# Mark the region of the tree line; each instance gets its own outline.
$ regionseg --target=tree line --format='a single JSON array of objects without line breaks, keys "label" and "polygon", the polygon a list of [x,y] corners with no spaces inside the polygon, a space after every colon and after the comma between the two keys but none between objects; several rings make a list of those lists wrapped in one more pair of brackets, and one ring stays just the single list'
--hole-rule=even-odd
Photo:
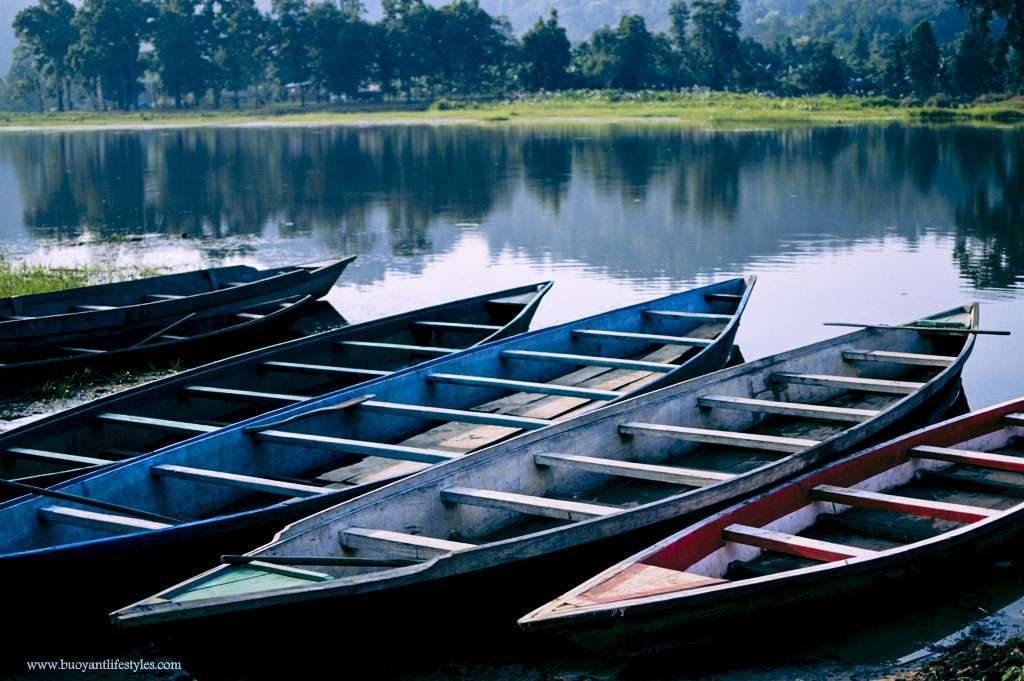
[{"label": "tree line", "polygon": [[234,106],[292,99],[300,103],[373,98],[454,98],[573,89],[669,90],[696,87],[793,95],[826,93],[971,99],[983,94],[1019,92],[1024,86],[1024,0],[955,0],[970,19],[954,40],[940,43],[931,23],[925,19],[909,30],[862,21],[850,30],[853,39],[836,42],[829,36],[779,39],[769,45],[742,34],[739,0],[673,0],[669,6],[670,28],[665,32],[651,31],[641,15],[624,15],[616,25],[599,28],[585,41],[572,46],[554,9],[518,38],[507,19],[489,14],[474,0],[456,0],[438,7],[421,0],[383,0],[383,17],[371,22],[359,0],[273,0],[269,13],[262,13],[253,0],[83,0],[77,7],[68,0],[42,0],[18,13],[13,24],[19,42],[14,62],[3,84],[8,100],[19,100],[24,108],[134,109],[142,99],[182,106],[221,105],[226,97]]}]

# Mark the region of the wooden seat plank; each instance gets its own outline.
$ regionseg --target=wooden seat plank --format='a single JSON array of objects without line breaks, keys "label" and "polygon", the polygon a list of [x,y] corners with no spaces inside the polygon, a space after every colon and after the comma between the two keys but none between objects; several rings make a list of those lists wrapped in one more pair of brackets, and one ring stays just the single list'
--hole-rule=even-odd
[{"label": "wooden seat plank", "polygon": [[658,310],[644,310],[643,314],[647,316],[689,320],[697,320],[707,322],[730,322],[734,315],[680,311]]},{"label": "wooden seat plank", "polygon": [[772,436],[741,432],[716,430],[637,422],[627,422],[619,426],[620,433],[627,435],[643,435],[663,437],[688,441],[770,451],[792,453],[817,445],[819,441],[810,439]]},{"label": "wooden seat plank", "polygon": [[707,339],[677,336],[653,334],[624,332],[593,329],[578,329],[571,332],[574,337],[591,338],[610,340],[635,341],[642,341],[651,343],[680,345],[698,347],[705,347],[714,343],[713,339]]},{"label": "wooden seat plank", "polygon": [[837,407],[822,405],[745,398],[739,397],[710,395],[698,397],[699,406],[783,415],[821,420],[858,423],[877,416],[880,412],[877,410]]},{"label": "wooden seat plank", "polygon": [[481,412],[469,410],[453,409],[420,405],[368,400],[357,404],[358,409],[374,412],[395,414],[432,420],[455,421],[465,423],[471,423],[500,426],[522,429],[537,429],[550,425],[550,421],[546,420]]},{"label": "wooden seat plank", "polygon": [[366,341],[338,341],[336,344],[341,347],[386,350],[392,350],[424,355],[443,356],[455,353],[459,349],[404,344],[400,344]]},{"label": "wooden seat plank", "polygon": [[355,527],[350,527],[340,531],[340,541],[344,548],[372,550],[396,556],[417,559],[428,559],[435,556],[475,547],[474,544],[453,541],[406,533],[384,530]]},{"label": "wooden seat plank", "polygon": [[571,501],[553,499],[516,493],[460,487],[451,487],[441,491],[442,500],[447,502],[515,512],[572,521],[585,520],[589,518],[605,516],[623,510],[616,507]]},{"label": "wooden seat plank", "polygon": [[468,332],[492,332],[500,330],[502,327],[498,325],[463,323],[435,321],[418,321],[415,326],[441,331]]},{"label": "wooden seat plank", "polygon": [[583,366],[589,365],[620,369],[649,371],[653,372],[668,373],[679,368],[678,365],[654,362],[572,354],[517,350],[506,350],[501,353],[502,358],[537,361],[558,362]]},{"label": "wooden seat plank", "polygon": [[984,452],[963,450],[952,448],[928,446],[919,446],[910,449],[909,454],[914,457],[932,459],[985,468],[1019,472],[1024,472],[1024,457],[1013,456]]},{"label": "wooden seat plank", "polygon": [[121,515],[102,513],[64,506],[51,505],[38,509],[38,514],[41,519],[49,522],[66,524],[104,531],[114,534],[125,534],[143,531],[165,529],[173,525]]},{"label": "wooden seat plank", "polygon": [[221,426],[185,422],[179,421],[107,412],[98,415],[96,419],[101,422],[147,428],[189,433],[206,433],[218,430]]},{"label": "wooden seat plank", "polygon": [[721,472],[662,465],[638,463],[578,455],[551,453],[534,455],[535,464],[545,466],[560,466],[568,468],[605,474],[620,477],[649,480],[671,484],[699,487],[720,483],[733,477],[735,475]]},{"label": "wooden seat plank", "polygon": [[52,463],[90,466],[95,465],[106,465],[114,462],[114,460],[70,454],[54,452],[28,448],[13,447],[4,450],[4,454],[14,458],[25,459]]},{"label": "wooden seat plank", "polygon": [[272,393],[196,385],[190,385],[182,389],[189,396],[203,397],[222,400],[254,402],[264,404],[296,403],[308,400],[312,396]]},{"label": "wooden seat plank", "polygon": [[477,376],[438,373],[427,375],[427,381],[435,383],[481,387],[493,387],[513,391],[584,398],[590,400],[611,400],[622,396],[622,391],[602,390],[581,388],[552,383],[541,383]]},{"label": "wooden seat plank", "polygon": [[159,477],[166,477],[245,489],[291,497],[304,497],[317,496],[332,491],[326,488],[226,472],[168,464],[150,465],[150,473]]},{"label": "wooden seat plank", "polygon": [[263,366],[270,369],[301,373],[349,375],[361,377],[368,379],[390,375],[391,371],[361,368],[344,367],[329,365],[313,364],[278,361],[264,361]]},{"label": "wooden seat plank", "polygon": [[967,505],[919,499],[911,497],[826,485],[814,487],[810,493],[811,498],[818,501],[825,501],[857,507],[861,507],[953,521],[970,523],[998,515],[1000,511]]},{"label": "wooden seat plank", "polygon": [[898,352],[891,351],[850,349],[842,351],[843,360],[853,361],[882,362],[930,367],[948,367],[956,361],[955,357],[926,354]]},{"label": "wooden seat plank", "polygon": [[343,453],[377,457],[429,464],[440,463],[458,458],[462,455],[441,450],[421,448],[375,442],[273,430],[251,433],[257,440],[286,445],[333,451]]},{"label": "wooden seat plank", "polygon": [[723,540],[819,561],[827,562],[878,555],[876,551],[842,544],[812,539],[769,529],[733,524],[722,530]]},{"label": "wooden seat plank", "polygon": [[911,394],[923,387],[925,383],[832,375],[778,372],[771,374],[771,379],[776,382],[837,388],[841,389],[894,394]]}]

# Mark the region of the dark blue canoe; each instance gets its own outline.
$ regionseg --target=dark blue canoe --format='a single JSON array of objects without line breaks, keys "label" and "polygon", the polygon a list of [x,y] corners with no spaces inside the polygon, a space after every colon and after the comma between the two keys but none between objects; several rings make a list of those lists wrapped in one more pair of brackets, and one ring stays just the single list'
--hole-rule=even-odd
[{"label": "dark blue canoe", "polygon": [[[412,351],[437,356],[433,361],[314,399],[283,385],[272,390],[230,380],[189,382],[188,394],[215,409],[225,404],[298,405],[221,429],[204,425],[192,416],[168,418],[101,411],[98,421],[144,432],[211,430],[189,441],[58,486],[58,491],[125,507],[116,512],[84,503],[35,496],[0,505],[0,575],[11,583],[46,585],[46,599],[75,597],[77,613],[125,601],[176,575],[184,576],[226,552],[271,536],[280,526],[410,473],[623,398],[719,369],[727,362],[754,279],[737,278],[460,352],[442,345],[345,341],[352,354],[348,370]],[[300,363],[319,364],[324,360],[311,356]]]}]

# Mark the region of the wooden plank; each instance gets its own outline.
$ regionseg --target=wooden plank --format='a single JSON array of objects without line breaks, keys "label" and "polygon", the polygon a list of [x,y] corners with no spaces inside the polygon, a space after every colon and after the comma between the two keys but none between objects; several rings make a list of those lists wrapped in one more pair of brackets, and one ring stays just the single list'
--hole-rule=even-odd
[{"label": "wooden plank", "polygon": [[27,448],[14,447],[4,450],[5,454],[14,458],[25,459],[50,463],[81,465],[106,465],[114,462],[114,460],[33,449]]},{"label": "wooden plank", "polygon": [[734,294],[720,294],[708,293],[704,295],[705,300],[711,302],[733,302],[737,303],[742,300],[742,296]]},{"label": "wooden plank", "polygon": [[984,452],[964,450],[952,448],[928,446],[918,446],[910,449],[908,453],[913,457],[939,460],[991,469],[1020,472],[1024,472],[1024,457],[1013,456]]},{"label": "wooden plank", "polygon": [[166,294],[147,294],[145,298],[157,301],[166,300],[176,300],[185,297],[180,295]]},{"label": "wooden plank", "polygon": [[94,355],[107,354],[108,350],[80,347],[62,346],[57,349],[62,351],[80,354],[87,354]]},{"label": "wooden plank", "polygon": [[778,372],[771,374],[771,379],[776,382],[825,387],[890,394],[911,394],[923,387],[924,383],[832,375]]},{"label": "wooden plank", "polygon": [[103,531],[115,534],[126,534],[141,531],[164,529],[173,526],[168,524],[125,516],[96,512],[68,507],[51,505],[38,509],[39,518],[49,522],[68,524]]},{"label": "wooden plank", "polygon": [[99,414],[95,419],[105,423],[117,424],[177,432],[194,433],[206,433],[218,430],[220,426],[193,423],[108,412]]},{"label": "wooden plank", "polygon": [[430,449],[374,442],[347,439],[317,435],[271,430],[251,433],[257,440],[286,445],[333,451],[343,453],[377,457],[430,464],[440,463],[460,458],[461,454],[435,449]]},{"label": "wooden plank", "polygon": [[235,316],[240,318],[254,320],[262,319],[265,315],[258,314],[254,313],[246,313],[237,313]]},{"label": "wooden plank", "polygon": [[876,410],[834,407],[822,405],[745,398],[726,396],[702,396],[697,399],[701,407],[730,409],[760,413],[766,413],[821,420],[858,423],[877,416],[880,412]]},{"label": "wooden plank", "polygon": [[501,353],[502,358],[537,361],[558,362],[583,366],[598,366],[619,369],[667,373],[678,369],[679,365],[655,362],[570,354],[519,350],[506,350]]},{"label": "wooden plank", "polygon": [[697,320],[707,322],[718,322],[725,323],[733,320],[733,315],[679,311],[657,310],[644,310],[643,314],[648,316],[690,320]]},{"label": "wooden plank", "polygon": [[592,329],[577,329],[572,331],[573,337],[592,338],[610,340],[635,341],[642,341],[657,344],[667,344],[694,347],[705,347],[711,345],[715,340],[709,339],[654,334],[623,332]]},{"label": "wooden plank", "polygon": [[593,400],[612,400],[620,397],[623,393],[619,391],[582,388],[552,383],[539,383],[478,376],[439,373],[427,375],[428,382],[456,385],[499,388],[511,391],[575,397]]},{"label": "wooden plank", "polygon": [[558,466],[622,477],[649,480],[671,484],[699,487],[715,484],[736,477],[732,474],[671,466],[639,463],[569,454],[546,453],[534,455],[534,460],[537,465],[548,466]]},{"label": "wooden plank", "polygon": [[491,325],[434,321],[417,321],[416,326],[433,330],[442,331],[467,332],[492,332],[500,330],[502,327],[498,325]]},{"label": "wooden plank", "polygon": [[476,506],[572,521],[579,521],[609,515],[623,510],[615,507],[540,497],[507,492],[460,487],[451,487],[441,491],[441,498],[445,502]]},{"label": "wooden plank", "polygon": [[453,421],[463,423],[469,423],[525,429],[539,429],[551,424],[548,420],[456,409],[401,403],[396,403],[372,400],[367,400],[357,405],[359,409],[373,412],[394,414],[430,420]]},{"label": "wooden plank", "polygon": [[1003,421],[1008,425],[1018,427],[1024,427],[1024,414],[1018,413],[1010,414],[1003,417]]},{"label": "wooden plank", "polygon": [[474,544],[446,540],[400,532],[356,527],[347,527],[339,533],[342,546],[351,549],[360,549],[376,551],[396,556],[417,559],[429,559],[435,556],[475,547]]},{"label": "wooden plank", "polygon": [[234,389],[207,386],[191,385],[183,388],[183,392],[190,396],[201,397],[230,401],[236,401],[253,402],[263,404],[298,403],[311,399],[312,396],[271,393]]},{"label": "wooden plank", "polygon": [[977,475],[978,471],[967,470],[963,469],[953,471],[945,470],[925,470],[917,471],[921,481],[927,484],[931,483],[941,488],[985,493],[1014,498],[1024,498],[1024,482],[1016,482],[1000,478],[990,478]]},{"label": "wooden plank", "polygon": [[392,350],[424,355],[443,356],[460,351],[457,349],[415,345],[399,344],[365,341],[338,341],[336,344],[341,347],[386,350]]},{"label": "wooden plank", "polygon": [[117,306],[97,305],[76,305],[72,306],[73,310],[86,312],[91,311],[101,311],[117,309]]},{"label": "wooden plank", "polygon": [[795,535],[762,528],[733,524],[722,530],[722,538],[727,541],[825,562],[836,561],[878,555],[875,551],[842,544],[812,539]]},{"label": "wooden plank", "polygon": [[852,349],[842,351],[843,359],[849,361],[858,361],[881,362],[918,366],[939,367],[947,367],[953,364],[958,358],[954,357],[935,355],[875,350],[865,350]]},{"label": "wooden plank", "polygon": [[819,444],[818,440],[763,435],[749,433],[634,422],[627,422],[619,426],[620,433],[627,435],[646,435],[743,448],[790,453],[799,451]]},{"label": "wooden plank", "polygon": [[944,502],[918,499],[909,497],[827,485],[813,487],[809,496],[816,501],[827,501],[857,507],[896,512],[911,515],[962,522],[974,522],[999,515],[1000,511],[973,506]]},{"label": "wooden plank", "polygon": [[150,465],[150,473],[159,477],[166,477],[245,489],[291,497],[306,497],[317,496],[332,491],[327,488],[269,479],[252,476],[205,469],[166,464]]},{"label": "wooden plank", "polygon": [[828,326],[848,327],[868,329],[895,330],[911,330],[923,333],[957,334],[1009,336],[1011,332],[1007,330],[990,330],[953,326],[946,326],[939,324],[926,324],[924,319],[914,324],[902,325],[869,324],[836,322],[824,322],[823,325]]},{"label": "wooden plank", "polygon": [[270,369],[303,373],[348,375],[361,377],[368,379],[390,375],[391,371],[360,368],[344,367],[329,365],[299,363],[279,361],[264,361],[263,366]]}]

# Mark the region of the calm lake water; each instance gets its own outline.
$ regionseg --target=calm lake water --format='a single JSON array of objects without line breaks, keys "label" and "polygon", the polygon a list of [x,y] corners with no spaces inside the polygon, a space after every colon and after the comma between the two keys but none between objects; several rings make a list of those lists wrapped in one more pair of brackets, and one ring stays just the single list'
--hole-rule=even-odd
[{"label": "calm lake water", "polygon": [[[101,261],[184,268],[220,263],[278,265],[351,253],[359,256],[329,298],[353,322],[499,288],[550,279],[558,282],[535,318],[538,327],[731,276],[756,273],[760,279],[737,339],[749,360],[840,333],[825,321],[900,323],[971,301],[981,301],[983,326],[1013,331],[1011,338],[982,336],[963,378],[972,408],[1024,395],[1024,129],[887,126],[711,131],[649,125],[522,128],[408,126],[202,129],[57,133],[0,133],[0,248],[4,256],[67,264]],[[961,595],[932,614],[905,614],[884,653],[868,639],[850,656],[903,654],[1003,605],[1019,620],[1021,581],[1016,572],[962,608]],[[918,627],[920,619],[942,621],[939,629]]]},{"label": "calm lake water", "polygon": [[501,287],[548,279],[558,282],[537,316],[537,324],[549,324],[729,276],[756,273],[760,280],[738,336],[746,357],[754,358],[836,334],[824,321],[901,322],[972,300],[981,301],[983,325],[1015,331],[1011,338],[982,337],[964,377],[972,407],[1024,394],[1024,290],[1024,130],[887,126],[712,132],[657,126],[507,128],[431,127],[201,129],[57,133],[0,133],[0,240],[7,255],[64,263],[106,260],[183,268],[223,262],[277,265],[349,253],[360,255],[329,299],[353,322]]}]

